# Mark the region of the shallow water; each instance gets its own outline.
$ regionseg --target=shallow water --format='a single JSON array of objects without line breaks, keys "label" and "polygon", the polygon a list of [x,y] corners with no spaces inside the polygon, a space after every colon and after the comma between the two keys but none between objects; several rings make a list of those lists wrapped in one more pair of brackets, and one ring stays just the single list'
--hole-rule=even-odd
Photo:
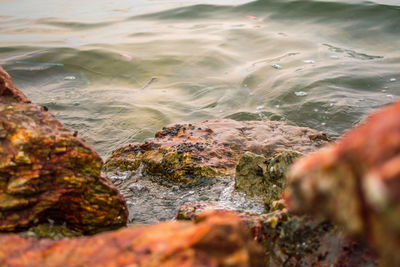
[{"label": "shallow water", "polygon": [[136,172],[111,172],[107,174],[126,200],[129,213],[129,223],[139,224],[144,223],[149,224],[161,221],[175,219],[181,205],[201,201],[218,203],[218,207],[225,209],[256,213],[260,214],[265,212],[263,200],[254,198],[247,197],[242,193],[234,190],[234,186],[235,182],[233,177],[228,177],[208,178],[195,184],[185,185],[169,182],[165,179],[143,175],[140,169]]},{"label": "shallow water", "polygon": [[[239,120],[283,120],[295,125],[306,126],[326,131],[333,136],[338,136],[373,109],[394,101],[400,96],[400,4],[399,0],[363,1],[313,1],[301,0],[237,1],[233,0],[195,1],[150,0],[128,1],[99,1],[0,0],[0,63],[12,76],[16,84],[36,103],[47,106],[61,121],[78,132],[94,145],[97,151],[105,158],[119,145],[152,137],[155,131],[170,123],[181,121],[195,122],[209,118],[233,118]],[[52,65],[29,63],[58,63]]]}]

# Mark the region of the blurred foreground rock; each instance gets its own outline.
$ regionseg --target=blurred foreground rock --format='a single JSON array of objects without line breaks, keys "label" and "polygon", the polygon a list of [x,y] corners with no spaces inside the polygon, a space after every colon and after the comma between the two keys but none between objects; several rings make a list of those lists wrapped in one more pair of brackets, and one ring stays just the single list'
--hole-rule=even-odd
[{"label": "blurred foreground rock", "polygon": [[242,223],[239,217],[233,213],[209,211],[199,216],[194,222],[167,222],[149,226],[137,226],[107,233],[103,233],[93,236],[55,241],[47,239],[38,240],[33,238],[23,238],[14,234],[6,234],[0,235],[0,266],[17,267],[27,266],[32,267],[65,267],[86,266],[90,267],[147,266],[252,266],[263,266],[262,250],[251,237],[247,229]]},{"label": "blurred foreground rock", "polygon": [[348,233],[363,238],[368,241],[381,257],[381,266],[400,266],[400,126],[400,102],[382,109],[368,117],[363,123],[347,133],[334,145],[309,156],[301,160],[294,165],[290,173],[290,186],[286,197],[291,210],[302,213],[312,213],[331,219],[345,228]]},{"label": "blurred foreground rock", "polygon": [[251,121],[241,122],[226,119],[222,120],[215,119],[193,124],[177,124],[167,127],[156,133],[155,138],[143,143],[135,143],[124,146],[114,151],[112,155],[105,163],[105,171],[131,171],[136,170],[143,165],[145,173],[156,176],[164,176],[175,182],[189,182],[200,177],[230,176],[234,174],[236,165],[244,152],[249,151],[259,155],[270,156],[281,151],[292,150],[304,153],[312,151],[329,141],[328,137],[323,133],[307,128],[290,126],[283,122],[272,121],[268,122]]},{"label": "blurred foreground rock", "polygon": [[31,226],[50,221],[66,226],[79,232],[87,234],[116,228],[126,225],[127,217],[127,210],[125,201],[108,179],[100,174],[102,161],[98,154],[81,138],[75,133],[67,129],[48,112],[46,108],[30,103],[23,94],[13,84],[9,75],[0,67],[0,231],[21,231]]},{"label": "blurred foreground rock", "polygon": [[[263,246],[265,266],[344,266],[353,267],[376,266],[375,259],[369,249],[360,243],[355,242],[348,238],[336,227],[326,221],[317,221],[312,219],[308,216],[297,216],[289,214],[285,209],[281,209],[265,214],[256,214],[241,212],[238,213],[243,222],[250,229],[253,239]],[[227,207],[224,207],[221,203],[209,202],[196,202],[182,205],[177,215],[177,219],[182,220],[196,220],[204,211],[211,210],[222,213],[226,212]]]}]

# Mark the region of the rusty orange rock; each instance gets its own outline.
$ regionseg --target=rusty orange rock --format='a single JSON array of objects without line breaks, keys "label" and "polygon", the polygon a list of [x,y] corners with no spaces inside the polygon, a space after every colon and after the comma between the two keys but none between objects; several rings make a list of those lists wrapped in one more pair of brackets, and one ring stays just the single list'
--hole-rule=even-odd
[{"label": "rusty orange rock", "polygon": [[[243,222],[249,229],[254,240],[258,242],[264,249],[264,259],[267,266],[343,266],[353,267],[376,266],[376,259],[369,249],[361,243],[353,241],[344,235],[337,227],[326,221],[320,221],[314,220],[308,216],[296,216],[287,212],[286,208],[263,214],[258,214],[243,212],[237,212]],[[214,210],[223,213],[228,208],[219,203],[211,202],[195,202],[183,204],[180,208],[177,217],[180,220],[196,220],[206,210]]]},{"label": "rusty orange rock", "polygon": [[0,66],[0,102],[29,102],[29,101],[26,97],[14,84],[9,74]]},{"label": "rusty orange rock", "polygon": [[392,266],[400,266],[400,256],[398,252],[400,248],[400,101],[378,111],[370,116],[361,124],[347,133],[334,145],[309,156],[301,160],[294,165],[289,175],[289,182],[290,186],[286,196],[288,203],[292,211],[318,214],[332,219],[345,228],[348,233],[364,238],[371,244],[382,257],[381,265]]},{"label": "rusty orange rock", "polygon": [[127,210],[125,201],[108,179],[100,174],[102,163],[101,159],[87,142],[65,127],[45,109],[29,102],[22,92],[18,90],[12,82],[10,77],[0,66],[0,231],[18,231],[50,219],[61,224],[66,223],[69,227],[84,233],[92,233],[108,229],[112,229],[126,225],[127,217]]},{"label": "rusty orange rock", "polygon": [[46,239],[39,240],[31,238],[23,238],[14,234],[6,234],[0,235],[0,266],[17,267],[29,266],[34,267],[66,267],[85,266],[89,267],[148,266],[247,266],[263,266],[262,252],[259,246],[252,240],[247,229],[241,222],[240,218],[234,214],[229,212],[222,213],[210,211],[199,216],[195,222],[167,222],[151,226],[137,226],[107,233],[102,233],[94,236],[68,239],[57,241]]}]

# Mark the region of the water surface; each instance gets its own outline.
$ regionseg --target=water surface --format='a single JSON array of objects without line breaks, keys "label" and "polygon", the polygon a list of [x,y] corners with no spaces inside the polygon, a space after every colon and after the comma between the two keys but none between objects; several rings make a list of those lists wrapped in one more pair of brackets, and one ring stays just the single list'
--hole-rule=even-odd
[{"label": "water surface", "polygon": [[[0,63],[11,75],[16,83],[33,102],[47,106],[57,118],[91,142],[104,159],[119,145],[152,137],[155,131],[170,123],[181,121],[194,122],[210,118],[232,118],[238,120],[282,120],[294,125],[306,126],[326,131],[333,136],[338,136],[372,110],[395,101],[400,94],[400,4],[397,0],[363,1],[272,0],[246,1],[225,0],[205,1],[140,0],[98,1],[0,0]],[[29,63],[58,63],[50,65]]]}]

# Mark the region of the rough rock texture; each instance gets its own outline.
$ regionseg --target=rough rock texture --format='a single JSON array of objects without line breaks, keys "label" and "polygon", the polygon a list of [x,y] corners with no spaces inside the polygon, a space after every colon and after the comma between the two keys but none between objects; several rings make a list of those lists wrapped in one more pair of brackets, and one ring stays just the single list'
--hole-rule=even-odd
[{"label": "rough rock texture", "polygon": [[112,155],[106,162],[105,171],[120,170],[137,170],[142,163],[147,174],[158,176],[165,176],[175,181],[182,182],[188,182],[198,177],[213,177],[221,175],[233,175],[238,161],[242,154],[246,151],[268,156],[281,151],[293,150],[305,153],[312,151],[329,141],[326,135],[317,131],[301,127],[290,126],[282,122],[273,121],[269,122],[260,122],[256,121],[246,122],[214,119],[194,124],[178,124],[167,127],[156,133],[155,138],[145,143],[135,143],[124,146],[114,151]]},{"label": "rough rock texture", "polygon": [[23,94],[15,86],[6,72],[0,66],[0,231],[19,231],[49,219],[61,224],[65,223],[68,227],[84,233],[92,233],[125,225],[127,220],[127,210],[125,201],[107,178],[100,175],[102,160],[89,144],[65,127],[43,108],[29,102]]},{"label": "rough rock texture", "polygon": [[236,168],[235,181],[235,190],[246,192],[246,195],[259,197],[263,199],[267,212],[271,209],[273,202],[281,199],[281,195],[286,185],[286,176],[285,176],[287,168],[298,158],[303,154],[293,151],[283,151],[268,158],[249,152],[245,152],[240,159]]},{"label": "rough rock texture", "polygon": [[68,238],[82,236],[82,234],[76,231],[74,231],[70,229],[63,225],[56,225],[49,223],[45,224],[42,224],[34,226],[28,229],[27,231],[18,233],[21,236],[26,237],[47,238],[55,240],[59,240],[64,238]]},{"label": "rough rock texture", "polygon": [[0,65],[0,102],[3,103],[19,102],[22,103],[30,103],[30,102],[22,92],[14,85],[10,76]]},{"label": "rough rock texture", "polygon": [[195,222],[167,222],[151,226],[138,226],[112,232],[104,233],[89,237],[66,239],[59,241],[54,241],[47,239],[38,240],[33,238],[23,238],[14,234],[6,234],[0,235],[0,266],[17,267],[27,266],[32,267],[65,267],[86,266],[90,267],[147,266],[252,266],[263,266],[262,249],[252,240],[248,231],[238,216],[230,212],[219,212],[211,211],[199,216]]},{"label": "rough rock texture", "polygon": [[296,163],[290,173],[290,188],[286,195],[287,201],[292,211],[318,214],[332,219],[338,224],[343,226],[348,233],[366,238],[382,258],[381,264],[387,266],[400,266],[400,122],[400,101],[374,113],[361,124],[347,133],[334,145],[309,156]]},{"label": "rough rock texture", "polygon": [[[376,266],[375,259],[369,249],[359,243],[353,241],[346,237],[335,227],[326,221],[318,222],[306,216],[296,216],[288,214],[285,209],[263,214],[239,213],[240,217],[250,230],[253,237],[264,249],[264,260],[266,266],[346,266],[350,267],[357,266],[361,267],[368,266]],[[206,210],[214,210],[222,213],[226,208],[219,203],[207,202],[187,203],[181,207],[177,216],[178,220],[195,220],[200,214]]]}]

